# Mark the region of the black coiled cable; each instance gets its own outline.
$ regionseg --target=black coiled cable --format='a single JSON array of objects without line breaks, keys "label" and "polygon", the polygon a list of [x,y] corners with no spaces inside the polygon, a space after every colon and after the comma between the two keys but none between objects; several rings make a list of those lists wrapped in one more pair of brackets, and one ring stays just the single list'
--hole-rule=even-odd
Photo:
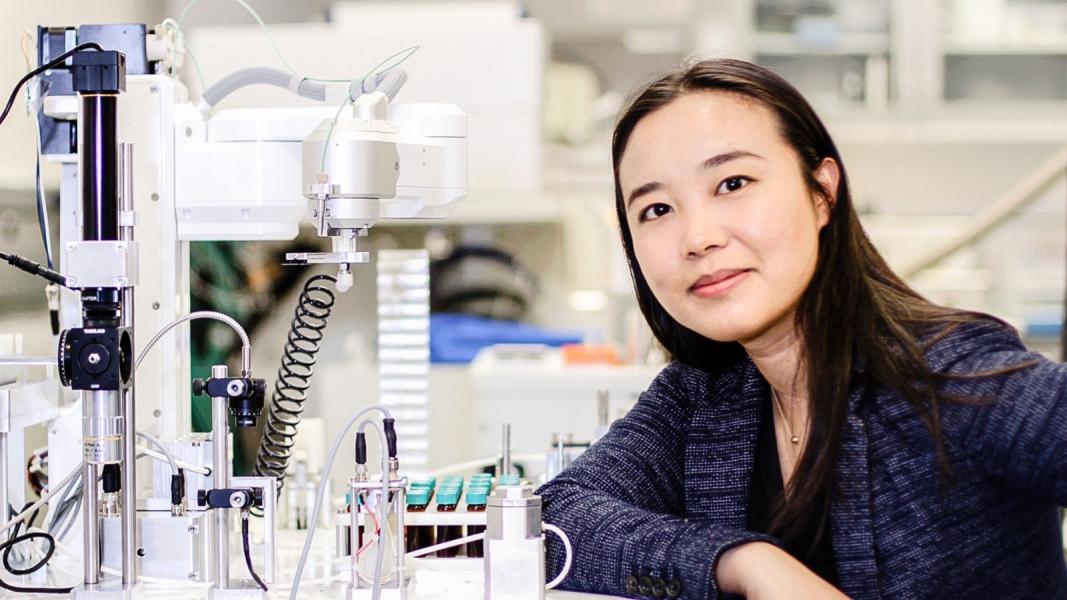
[{"label": "black coiled cable", "polygon": [[310,380],[330,313],[336,300],[333,290],[324,284],[335,283],[337,279],[328,275],[315,275],[306,282],[299,298],[287,338],[275,385],[268,408],[255,465],[256,476],[272,476],[277,479],[278,489],[282,487],[310,384]]}]

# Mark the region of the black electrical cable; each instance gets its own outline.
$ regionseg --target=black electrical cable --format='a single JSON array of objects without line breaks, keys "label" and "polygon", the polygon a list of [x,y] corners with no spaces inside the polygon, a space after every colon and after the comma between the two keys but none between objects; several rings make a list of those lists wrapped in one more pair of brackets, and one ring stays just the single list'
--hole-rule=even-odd
[{"label": "black electrical cable", "polygon": [[[53,556],[56,546],[56,541],[50,533],[29,531],[23,534],[19,533],[24,521],[19,521],[14,526],[10,537],[0,544],[3,566],[9,572],[15,575],[26,575],[34,573],[43,567]],[[40,538],[47,542],[47,549],[43,557],[33,564],[26,568],[14,568],[9,561],[10,552],[17,544],[29,541]],[[17,593],[58,594],[69,594],[74,587],[56,588],[23,587],[10,584],[0,579],[0,588]],[[40,507],[31,514],[27,523],[27,530],[37,517],[40,511]],[[33,504],[28,503],[23,509],[24,510]]]},{"label": "black electrical cable", "polygon": [[4,253],[0,251],[0,261],[4,261],[19,269],[31,274],[39,276],[51,282],[67,288],[67,279],[64,275],[18,255]]},{"label": "black electrical cable", "polygon": [[244,557],[247,569],[252,578],[260,587],[264,591],[268,591],[268,588],[255,571],[251,559],[249,535],[249,524],[248,526],[249,515],[247,511],[243,511],[241,517],[242,523],[241,525]]},{"label": "black electrical cable", "polygon": [[42,188],[41,178],[40,155],[38,151],[36,159],[35,192],[39,226],[45,253],[47,268],[54,269],[53,255],[52,251],[48,221],[47,208]]},{"label": "black electrical cable", "polygon": [[256,458],[255,471],[257,476],[272,476],[276,478],[279,491],[282,487],[309,388],[314,366],[327,323],[336,299],[335,293],[324,283],[337,283],[334,277],[320,274],[309,278],[301,292],[287,338],[270,403],[266,415],[259,449]]},{"label": "black electrical cable", "polygon": [[84,50],[91,49],[98,51],[104,50],[100,45],[94,42],[88,42],[78,45],[49,62],[29,72],[20,79],[12,91],[10,96],[0,116],[0,124],[2,124],[7,117],[22,86],[34,77],[48,70],[60,67],[69,58],[76,53]]}]

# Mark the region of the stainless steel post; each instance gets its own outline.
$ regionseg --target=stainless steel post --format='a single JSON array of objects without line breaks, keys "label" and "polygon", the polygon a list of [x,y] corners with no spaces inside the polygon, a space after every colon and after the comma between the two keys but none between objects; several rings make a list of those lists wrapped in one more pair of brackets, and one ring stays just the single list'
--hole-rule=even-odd
[{"label": "stainless steel post", "polygon": [[[8,514],[7,509],[10,503],[9,499],[8,460],[8,431],[0,431],[0,508],[5,516]],[[6,541],[8,536],[6,530],[0,533],[0,542]]]},{"label": "stainless steel post", "polygon": [[502,430],[502,450],[501,472],[497,475],[509,475],[511,472],[511,457],[510,452],[511,440],[510,423],[504,423]]},{"label": "stainless steel post", "polygon": [[[229,487],[230,471],[228,444],[228,398],[224,397],[212,397],[213,482],[213,488],[220,489]],[[229,509],[214,509],[215,533],[216,588],[221,589],[229,589]],[[212,366],[211,377],[217,379],[228,377],[228,368],[223,365]]]},{"label": "stainless steel post", "polygon": [[[121,527],[122,531],[122,581],[124,585],[134,585],[137,580],[136,455],[136,432],[134,376],[131,377],[123,394],[121,410],[124,422],[123,438]],[[132,144],[124,143],[119,145],[120,219],[120,240],[134,241],[132,174]],[[132,347],[137,348],[133,337],[134,315],[134,287],[124,287],[122,295],[121,305],[122,325],[130,328]]]},{"label": "stainless steel post", "polygon": [[[100,547],[98,521],[98,504],[97,465],[87,461],[83,464],[82,480],[83,484],[83,534],[84,584],[99,584],[100,572]],[[83,402],[87,401],[88,393],[83,393]]]}]

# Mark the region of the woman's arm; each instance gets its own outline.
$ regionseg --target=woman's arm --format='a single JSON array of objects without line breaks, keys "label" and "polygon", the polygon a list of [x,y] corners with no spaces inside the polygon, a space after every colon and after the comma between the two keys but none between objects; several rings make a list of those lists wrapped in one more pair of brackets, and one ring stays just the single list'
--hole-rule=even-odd
[{"label": "woman's arm", "polygon": [[[562,587],[605,594],[653,597],[656,587],[663,586],[667,598],[672,591],[686,598],[716,598],[721,591],[713,575],[722,553],[739,544],[772,538],[704,521],[685,519],[684,460],[692,401],[686,397],[685,367],[671,364],[660,374],[629,414],[615,423],[609,432],[569,467],[539,490],[544,502],[544,520],[562,528],[571,539],[575,555],[571,570]],[[548,536],[547,568],[549,579],[556,576],[563,564],[563,547],[554,536]]]}]

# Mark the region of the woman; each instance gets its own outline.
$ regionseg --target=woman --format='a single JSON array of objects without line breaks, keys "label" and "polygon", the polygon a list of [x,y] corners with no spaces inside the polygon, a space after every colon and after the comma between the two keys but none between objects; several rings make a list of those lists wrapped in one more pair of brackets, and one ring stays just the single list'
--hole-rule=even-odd
[{"label": "woman", "polygon": [[[989,316],[940,307],[927,302],[892,273],[865,235],[856,217],[842,159],[821,121],[795,89],[765,69],[741,61],[712,59],[664,76],[637,94],[618,122],[613,143],[616,201],[621,232],[641,310],[672,359],[628,415],[568,469],[542,488],[545,520],[562,527],[574,543],[574,564],[562,587],[623,596],[707,599],[730,593],[753,598],[971,598],[1067,598],[1067,579],[1057,507],[1067,501],[1067,368],[1027,352],[1012,328]],[[563,564],[563,548],[550,538],[548,571],[556,574]]]}]

